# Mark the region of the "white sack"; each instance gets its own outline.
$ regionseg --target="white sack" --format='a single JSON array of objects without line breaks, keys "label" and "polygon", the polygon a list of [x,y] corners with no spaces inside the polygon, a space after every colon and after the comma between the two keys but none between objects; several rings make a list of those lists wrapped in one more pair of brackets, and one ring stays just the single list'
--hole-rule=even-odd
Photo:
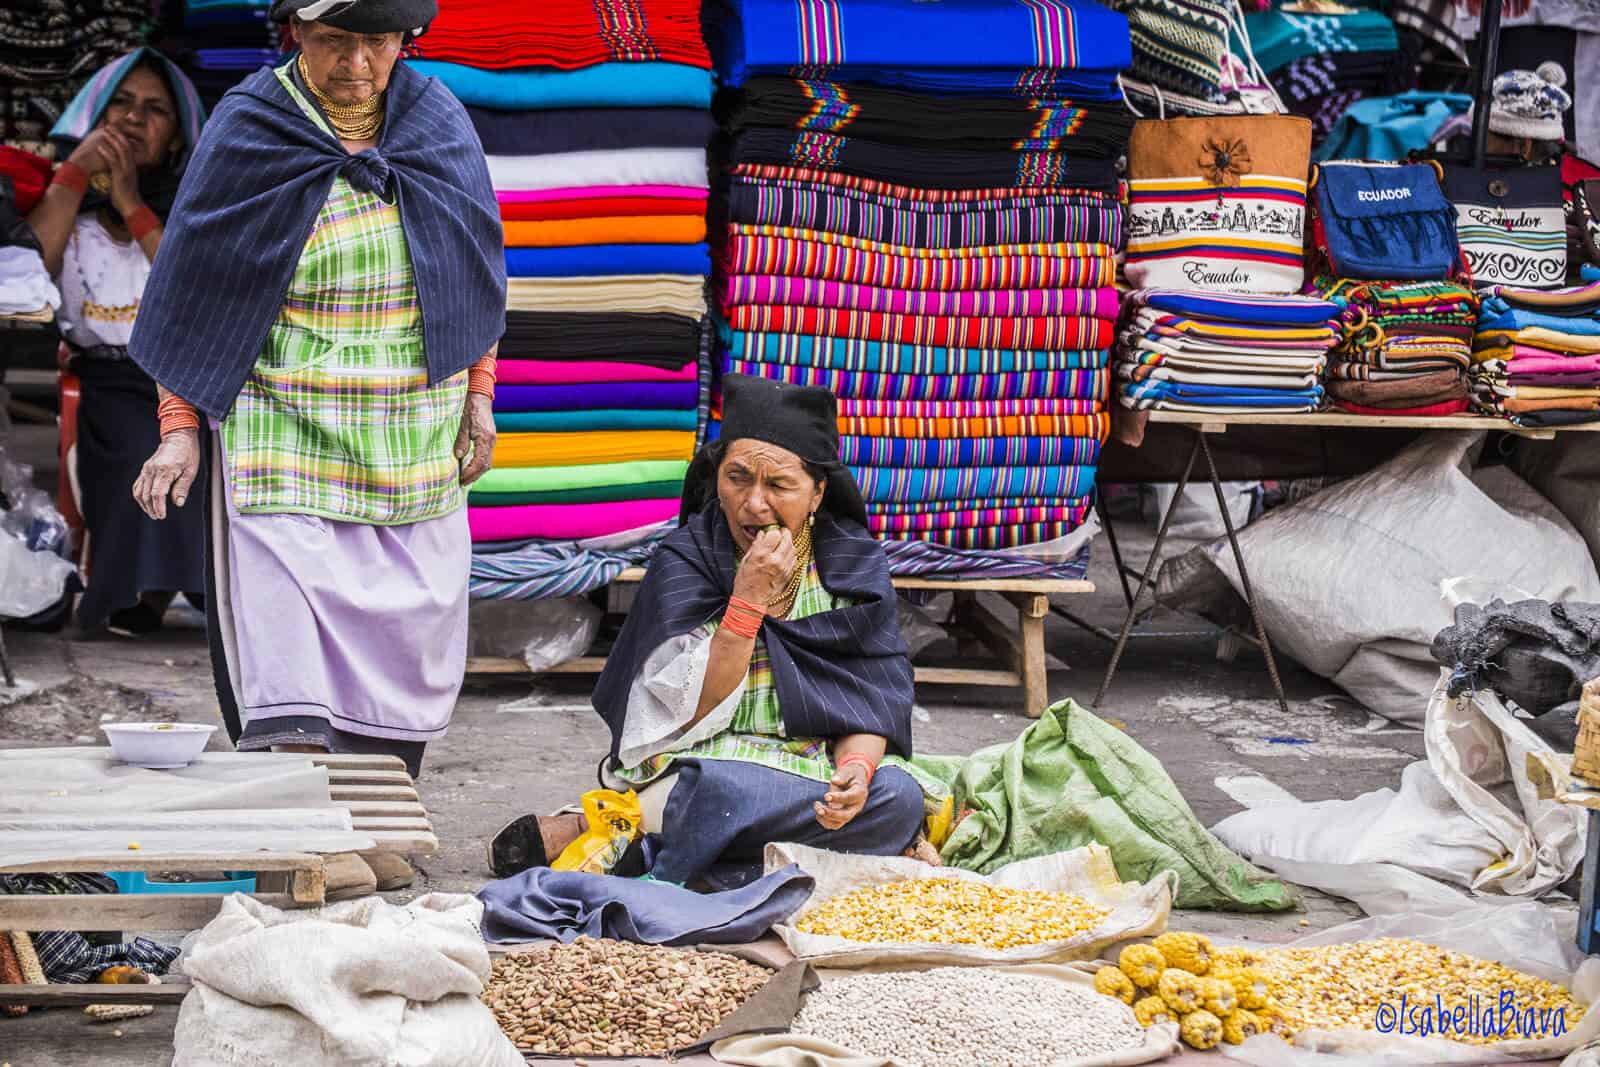
[{"label": "white sack", "polygon": [[238,893],[226,898],[217,917],[189,940],[180,968],[195,984],[182,1003],[176,1027],[174,1067],[459,1067],[522,1067],[524,1060],[478,998],[490,974],[490,959],[479,930],[483,904],[466,895],[428,894],[401,908],[373,897],[308,911],[282,911]]},{"label": "white sack", "polygon": [[531,600],[482,600],[472,602],[469,612],[469,646],[471,655],[522,659],[535,674],[588,654],[598,633],[603,613],[583,596]]},{"label": "white sack", "polygon": [[[986,876],[951,867],[935,867],[909,858],[845,854],[788,843],[772,843],[764,852],[766,874],[795,863],[816,881],[810,898],[788,921],[773,928],[794,955],[810,963],[852,968],[883,964],[930,966],[993,964],[1056,963],[1093,958],[1115,942],[1163,933],[1177,886],[1176,872],[1164,871],[1147,883],[1123,882],[1117,874],[1108,849],[1098,844],[1010,863]],[[979,882],[1010,888],[1069,893],[1113,910],[1098,927],[1066,939],[999,950],[978,946],[919,943],[859,942],[835,936],[801,933],[794,925],[827,900],[857,889],[914,879],[945,879]]]},{"label": "white sack", "polygon": [[[1334,486],[1302,502],[1271,512],[1239,534],[1261,619],[1274,646],[1336,684],[1375,712],[1412,725],[1420,721],[1438,669],[1428,650],[1435,635],[1454,621],[1437,593],[1443,581],[1464,577],[1495,587],[1515,587],[1549,601],[1600,601],[1600,577],[1586,545],[1559,510],[1503,466],[1471,471],[1485,435],[1477,432],[1428,433],[1378,469]],[[1230,547],[1224,540],[1199,547],[1163,566],[1157,585],[1157,598],[1176,609],[1200,610],[1224,598],[1238,604],[1239,578]]]},{"label": "white sack", "polygon": [[[1351,800],[1265,805],[1231,816],[1212,828],[1226,845],[1284,877],[1336,894],[1349,886],[1350,864],[1388,864],[1479,893],[1537,898],[1571,876],[1583,861],[1585,836],[1584,809],[1539,799],[1525,769],[1528,751],[1552,751],[1490,691],[1451,699],[1445,691],[1447,672],[1441,670],[1425,716],[1426,761],[1413,763],[1402,772],[1400,790],[1378,789]],[[1292,876],[1283,866],[1285,860],[1296,864]]]},{"label": "white sack", "polygon": [[1440,1038],[1378,1033],[1374,1030],[1308,1031],[1298,1034],[1292,1050],[1275,1036],[1261,1035],[1238,1046],[1219,1046],[1225,1057],[1262,1067],[1391,1067],[1454,1064],[1502,1064],[1525,1060],[1542,1060],[1573,1055],[1563,1067],[1576,1067],[1579,1047],[1600,1039],[1600,959],[1584,959],[1572,943],[1574,928],[1571,912],[1560,913],[1532,901],[1482,906],[1444,913],[1406,912],[1358,920],[1294,941],[1287,947],[1304,947],[1387,937],[1404,937],[1501,963],[1505,966],[1565,985],[1587,1012],[1560,1037],[1504,1040],[1485,1046],[1473,1046]]}]

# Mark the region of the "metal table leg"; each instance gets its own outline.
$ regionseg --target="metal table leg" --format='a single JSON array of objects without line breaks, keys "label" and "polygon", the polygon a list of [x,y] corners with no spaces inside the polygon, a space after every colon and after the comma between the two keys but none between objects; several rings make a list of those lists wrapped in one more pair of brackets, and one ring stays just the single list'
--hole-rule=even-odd
[{"label": "metal table leg", "polygon": [[1102,527],[1107,536],[1119,580],[1125,597],[1125,601],[1131,610],[1137,601],[1128,582],[1129,569],[1125,563],[1120,548],[1119,541],[1105,505],[1104,490],[1103,486],[1097,483],[1095,490],[1095,508]]},{"label": "metal table leg", "polygon": [[6,688],[11,689],[16,688],[16,679],[8,657],[4,640],[3,627],[0,627],[0,676]]},{"label": "metal table leg", "polygon": [[1273,651],[1257,609],[1252,587],[1213,457],[1205,433],[1196,432],[1198,444],[1205,456],[1211,482],[1239,574],[1241,584],[1255,630],[1280,707],[1287,716],[1289,710],[1284,689]]},{"label": "metal table leg", "polygon": [[1129,608],[1102,681],[1091,706],[1098,709],[1111,684],[1136,622],[1137,614],[1135,605],[1148,586],[1160,558],[1160,553],[1167,537],[1172,520],[1183,492],[1190,480],[1195,462],[1202,449],[1203,435],[1196,433],[1196,440],[1187,460],[1175,494],[1164,515],[1154,544],[1146,561],[1137,590],[1129,604]]}]

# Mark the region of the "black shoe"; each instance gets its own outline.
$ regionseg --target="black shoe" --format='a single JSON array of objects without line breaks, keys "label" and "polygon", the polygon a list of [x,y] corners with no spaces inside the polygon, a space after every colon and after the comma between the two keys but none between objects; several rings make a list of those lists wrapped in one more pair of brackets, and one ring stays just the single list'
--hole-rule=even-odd
[{"label": "black shoe", "polygon": [[135,637],[144,636],[160,631],[163,625],[163,616],[147,604],[141,602],[132,607],[110,614],[106,627],[109,632],[124,637]]},{"label": "black shoe", "polygon": [[487,852],[489,870],[498,878],[507,878],[531,868],[549,866],[538,816],[530,814],[520,817],[507,824],[490,841]]}]

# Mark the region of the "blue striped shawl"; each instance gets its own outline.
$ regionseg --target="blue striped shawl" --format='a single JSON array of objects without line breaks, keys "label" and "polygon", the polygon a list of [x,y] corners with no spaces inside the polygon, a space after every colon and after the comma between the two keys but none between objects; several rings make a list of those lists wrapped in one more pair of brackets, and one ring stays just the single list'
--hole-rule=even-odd
[{"label": "blue striped shawl", "polygon": [[321,207],[339,174],[361,191],[395,193],[412,258],[422,316],[430,383],[464,371],[489,350],[504,331],[505,281],[501,224],[483,153],[465,110],[438,81],[418,75],[403,62],[396,64],[388,87],[385,120],[378,147],[353,156],[306,117],[269,68],[257,71],[229,92],[218,106],[190,162],[145,290],[129,347],[130,355],[153,379],[214,417],[225,417],[260,353]]},{"label": "blue striped shawl", "polygon": [[[858,732],[886,737],[890,752],[910,757],[913,679],[909,653],[899,627],[896,600],[884,551],[859,524],[819,510],[813,535],[817,572],[826,590],[855,602],[852,606],[792,621],[768,619],[761,628],[771,661],[783,721],[789,736],[832,738]],[[610,729],[614,759],[628,711],[630,689],[649,655],[666,641],[720,617],[734,586],[734,543],[719,503],[714,499],[660,543],[594,692],[593,704]]]}]

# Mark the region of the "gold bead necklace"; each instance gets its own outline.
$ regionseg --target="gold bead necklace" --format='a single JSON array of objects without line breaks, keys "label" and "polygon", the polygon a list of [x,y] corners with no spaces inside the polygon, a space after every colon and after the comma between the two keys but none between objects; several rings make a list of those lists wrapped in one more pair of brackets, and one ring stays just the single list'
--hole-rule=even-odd
[{"label": "gold bead necklace", "polygon": [[808,517],[807,521],[796,540],[796,564],[782,596],[771,604],[769,613],[775,617],[785,618],[793,608],[794,603],[812,561],[812,518]]},{"label": "gold bead necklace", "polygon": [[375,93],[362,103],[355,105],[341,105],[326,94],[316,85],[311,77],[303,51],[298,58],[299,73],[322,109],[339,138],[346,141],[369,141],[375,138],[384,121],[382,92]]}]

